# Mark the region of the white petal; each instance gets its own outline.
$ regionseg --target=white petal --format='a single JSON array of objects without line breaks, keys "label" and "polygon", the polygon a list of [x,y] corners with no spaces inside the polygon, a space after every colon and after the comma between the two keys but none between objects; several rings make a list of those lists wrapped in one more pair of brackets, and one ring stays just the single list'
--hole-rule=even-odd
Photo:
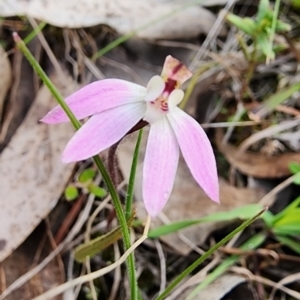
[{"label": "white petal", "polygon": [[145,98],[145,101],[155,101],[162,93],[165,87],[165,83],[161,77],[162,76],[157,75],[153,77],[152,77],[148,83],[147,86],[147,94]]},{"label": "white petal", "polygon": [[165,116],[165,113],[160,109],[154,104],[150,102],[148,102],[147,105],[147,107],[145,115],[143,119],[149,123],[149,124],[153,124],[158,121],[163,117]]},{"label": "white petal", "polygon": [[172,112],[177,105],[181,102],[184,96],[184,92],[180,89],[176,89],[172,91],[168,98],[168,107],[170,112]]}]

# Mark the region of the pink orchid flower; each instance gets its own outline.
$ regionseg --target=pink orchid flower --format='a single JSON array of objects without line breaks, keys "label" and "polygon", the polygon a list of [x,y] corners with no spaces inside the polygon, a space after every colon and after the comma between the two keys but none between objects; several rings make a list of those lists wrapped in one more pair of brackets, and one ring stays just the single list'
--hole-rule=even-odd
[{"label": "pink orchid flower", "polygon": [[[146,88],[130,82],[118,79],[106,79],[97,81],[87,85],[68,97],[65,101],[78,119],[82,119],[91,116],[87,122],[77,131],[67,145],[62,156],[62,161],[66,163],[83,160],[91,157],[108,148],[120,140],[141,120],[145,120],[150,124],[150,128],[144,162],[143,171],[143,198],[147,212],[152,216],[156,216],[163,208],[170,196],[173,186],[179,158],[179,148],[196,181],[213,201],[219,202],[219,190],[216,163],[211,144],[204,131],[196,121],[177,106],[184,97],[184,92],[178,87],[193,75],[181,62],[168,55],[165,62],[161,76],[155,76],[151,78]],[[46,115],[41,121],[50,124],[65,122],[69,121],[61,107],[57,106]]]}]

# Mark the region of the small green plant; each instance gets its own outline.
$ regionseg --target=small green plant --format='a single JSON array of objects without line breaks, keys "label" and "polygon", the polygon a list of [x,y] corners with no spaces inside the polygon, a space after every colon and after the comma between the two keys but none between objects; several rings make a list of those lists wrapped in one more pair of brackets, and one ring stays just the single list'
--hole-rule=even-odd
[{"label": "small green plant", "polygon": [[108,192],[104,189],[98,186],[94,183],[94,179],[96,175],[96,171],[91,168],[89,168],[82,171],[78,177],[78,181],[67,186],[64,193],[65,195],[66,200],[70,201],[74,200],[78,197],[80,188],[83,193],[89,193],[93,194],[97,197],[101,198],[106,196]]},{"label": "small green plant", "polygon": [[291,173],[295,175],[294,178],[294,184],[300,185],[300,164],[296,162],[291,162],[289,165],[289,169]]},{"label": "small green plant", "polygon": [[67,186],[64,192],[64,193],[66,200],[71,201],[75,200],[78,196],[79,195],[78,188],[75,186],[70,184],[70,185]]},{"label": "small green plant", "polygon": [[[91,288],[88,286],[83,286],[82,290],[85,295],[85,299],[88,300],[92,300],[94,299],[92,293]],[[98,296],[100,292],[100,289],[95,286],[94,289],[95,287],[95,291]]]},{"label": "small green plant", "polygon": [[278,19],[278,12],[280,1],[276,1],[274,10],[271,9],[270,5],[269,0],[261,0],[258,7],[258,11],[255,19],[247,17],[242,18],[234,14],[229,13],[226,18],[228,22],[229,22],[235,26],[241,31],[250,36],[253,42],[253,48],[250,52],[245,40],[241,38],[239,40],[245,55],[248,60],[257,60],[257,50],[261,50],[261,51],[266,57],[267,61],[271,60],[275,58],[275,52],[281,50],[281,48],[273,45],[274,34],[286,32],[290,30],[290,25],[279,20]]},{"label": "small green plant", "polygon": [[[247,71],[242,76],[242,84],[239,93],[239,97],[241,100],[249,96],[253,101],[253,94],[249,87],[249,85],[254,75],[257,64],[264,62],[269,63],[270,61],[275,59],[275,55],[281,52],[287,47],[281,43],[276,43],[275,34],[284,34],[291,29],[290,25],[280,20],[278,16],[279,12],[280,0],[276,0],[275,3],[274,8],[271,7],[269,0],[260,0],[256,16],[254,18],[244,17],[240,17],[229,12],[226,16],[226,20],[237,28],[239,31],[236,36],[244,56],[248,63]],[[282,99],[281,95],[276,96],[276,93],[274,97]],[[283,97],[289,90],[282,92]],[[296,87],[296,83],[290,90],[292,90]]]}]

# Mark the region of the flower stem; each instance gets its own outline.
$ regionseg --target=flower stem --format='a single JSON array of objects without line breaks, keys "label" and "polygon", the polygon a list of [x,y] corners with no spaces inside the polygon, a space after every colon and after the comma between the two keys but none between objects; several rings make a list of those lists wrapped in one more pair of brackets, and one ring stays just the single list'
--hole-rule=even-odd
[{"label": "flower stem", "polygon": [[266,208],[260,212],[252,218],[244,222],[238,227],[229,234],[227,236],[217,243],[201,256],[193,263],[180,274],[165,290],[165,291],[156,298],[156,300],[162,300],[166,298],[166,297],[181,281],[197,267],[209,257],[219,248],[227,242],[236,234],[244,229],[252,223],[258,218],[259,218],[261,214],[265,212],[267,208]]},{"label": "flower stem", "polygon": [[18,48],[22,51],[24,55],[32,66],[41,79],[48,88],[53,96],[62,108],[67,115],[75,129],[78,130],[81,126],[80,122],[78,121],[68,106],[65,102],[62,96],[55,86],[53,84],[50,79],[46,74],[34,57],[29,50],[25,44],[16,32],[13,32],[13,37]]},{"label": "flower stem", "polygon": [[[16,43],[17,47],[21,50],[32,66],[41,79],[48,88],[53,96],[62,108],[69,118],[75,129],[78,130],[81,126],[81,124],[76,118],[68,106],[65,102],[61,94],[53,84],[50,79],[43,70],[39,64],[16,32],[14,32],[13,37]],[[119,196],[107,171],[102,161],[98,155],[93,157],[95,163],[98,168],[109,191],[116,213],[120,226],[122,230],[123,239],[126,250],[131,247],[129,230],[127,226],[125,215],[120,201]],[[127,257],[127,262],[128,268],[127,268],[130,281],[131,291],[132,292],[131,299],[137,299],[137,285],[136,281],[135,272],[134,258],[132,253]]]},{"label": "flower stem", "polygon": [[107,168],[111,179],[115,187],[117,186],[117,180],[118,178],[116,170],[117,166],[117,162],[116,151],[121,140],[120,140],[109,148],[108,153],[108,164]]},{"label": "flower stem", "polygon": [[134,186],[138,161],[140,147],[143,133],[143,129],[140,129],[139,132],[137,141],[133,156],[129,181],[125,203],[125,215],[126,219],[130,218],[132,211],[132,207],[134,191]]}]

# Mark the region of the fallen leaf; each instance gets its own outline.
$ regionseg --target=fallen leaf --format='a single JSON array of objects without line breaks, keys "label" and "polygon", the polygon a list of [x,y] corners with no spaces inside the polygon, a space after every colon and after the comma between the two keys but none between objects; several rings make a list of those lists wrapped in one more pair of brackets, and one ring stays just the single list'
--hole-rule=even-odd
[{"label": "fallen leaf", "polygon": [[[262,190],[242,188],[238,188],[231,186],[224,180],[220,178],[220,194],[221,204],[218,205],[210,200],[194,180],[183,159],[181,157],[179,164],[172,194],[163,211],[167,218],[172,222],[190,219],[197,219],[213,213],[226,211],[252,203],[257,203],[264,193]],[[223,226],[225,222],[206,222],[179,231],[195,245],[201,245],[213,231]],[[118,155],[120,168],[126,180],[128,180],[131,164],[133,151],[135,146],[136,135],[124,139],[126,140],[119,146]],[[145,220],[146,214],[142,200],[142,163],[144,156],[146,139],[145,134],[141,148],[139,160],[140,164],[137,171],[135,186],[135,191],[137,215],[140,219]],[[161,240],[168,244],[182,255],[188,254],[192,249],[180,239],[177,234],[171,234],[161,237]],[[152,228],[164,224],[159,216],[152,220]]]},{"label": "fallen leaf", "polygon": [[[226,294],[224,298],[221,299],[225,300],[234,299],[253,300],[257,300],[257,293],[253,285],[255,284],[248,283],[244,282],[246,283],[242,283],[234,287],[233,288],[228,294]],[[229,275],[224,275],[227,276]]]},{"label": "fallen leaf", "polygon": [[242,152],[238,152],[238,148],[228,143],[224,144],[220,141],[222,141],[222,134],[221,130],[217,130],[216,141],[219,150],[223,153],[225,157],[228,161],[234,168],[247,175],[257,178],[280,178],[291,174],[288,166],[292,162],[296,162],[300,163],[300,154],[292,152],[286,153],[270,156],[264,154],[260,152],[252,152],[248,151]]},{"label": "fallen leaf", "polygon": [[[100,24],[106,24],[116,29],[119,33],[124,34],[135,31],[137,36],[150,39],[167,38],[188,38],[197,37],[200,33],[207,34],[216,20],[216,16],[208,10],[196,4],[192,1],[188,1],[184,3],[173,3],[172,1],[150,0],[145,1],[135,0],[126,1],[116,0],[89,0],[49,1],[31,0],[27,1],[19,0],[0,0],[0,15],[3,17],[21,15],[30,16],[37,19],[59,27],[67,27],[71,28],[88,27]],[[214,1],[215,4],[223,4],[228,2],[224,0]],[[205,0],[198,4],[209,4],[210,0]],[[186,5],[194,3],[193,7]],[[145,24],[150,24],[146,28]],[[223,27],[223,33],[226,31]],[[139,29],[143,26],[143,30]]]},{"label": "fallen leaf", "polygon": [[299,151],[300,149],[300,131],[296,130],[298,131],[290,132],[281,133],[276,135],[276,138],[285,143],[290,148],[294,151]]},{"label": "fallen leaf", "polygon": [[[210,300],[220,300],[228,293],[234,288],[240,284],[246,281],[244,276],[233,274],[225,274],[217,279],[197,294],[198,295],[193,298],[195,300],[203,300],[201,299]],[[181,296],[181,298],[176,298],[179,299],[186,299],[196,286],[193,286],[185,291]],[[238,298],[241,299],[243,298]]]},{"label": "fallen leaf", "polygon": [[[0,295],[3,291],[2,289],[4,285],[9,286],[21,276],[33,267],[33,265],[42,260],[47,255],[48,251],[42,251],[41,256],[39,261],[37,261],[35,256],[41,249],[41,244],[44,245],[44,249],[51,249],[51,247],[48,243],[40,242],[43,241],[44,228],[37,228],[22,245],[1,263],[2,272],[0,278],[1,287],[0,288]],[[42,293],[64,282],[64,274],[65,276],[63,265],[58,256],[57,259],[54,259],[35,276],[10,295],[5,298],[7,300],[30,300]],[[58,300],[62,299],[62,296],[53,297],[52,300]]]},{"label": "fallen leaf", "polygon": [[[1,154],[0,159],[0,197],[1,201],[0,218],[0,262],[4,259],[18,246],[22,243],[25,239],[48,213],[53,209],[61,195],[71,175],[73,168],[73,164],[65,165],[61,163],[61,153],[64,148],[67,141],[73,132],[71,124],[63,124],[52,126],[40,123],[39,119],[43,116],[53,107],[55,102],[46,86],[43,86],[38,93],[24,121],[18,129],[8,145]],[[71,82],[70,78],[59,81],[57,78],[52,78],[60,90],[64,95],[71,94],[71,89],[75,87]]]},{"label": "fallen leaf", "polygon": [[10,87],[12,75],[10,63],[6,53],[0,45],[0,126],[2,122],[3,105],[4,105],[5,98]]}]

